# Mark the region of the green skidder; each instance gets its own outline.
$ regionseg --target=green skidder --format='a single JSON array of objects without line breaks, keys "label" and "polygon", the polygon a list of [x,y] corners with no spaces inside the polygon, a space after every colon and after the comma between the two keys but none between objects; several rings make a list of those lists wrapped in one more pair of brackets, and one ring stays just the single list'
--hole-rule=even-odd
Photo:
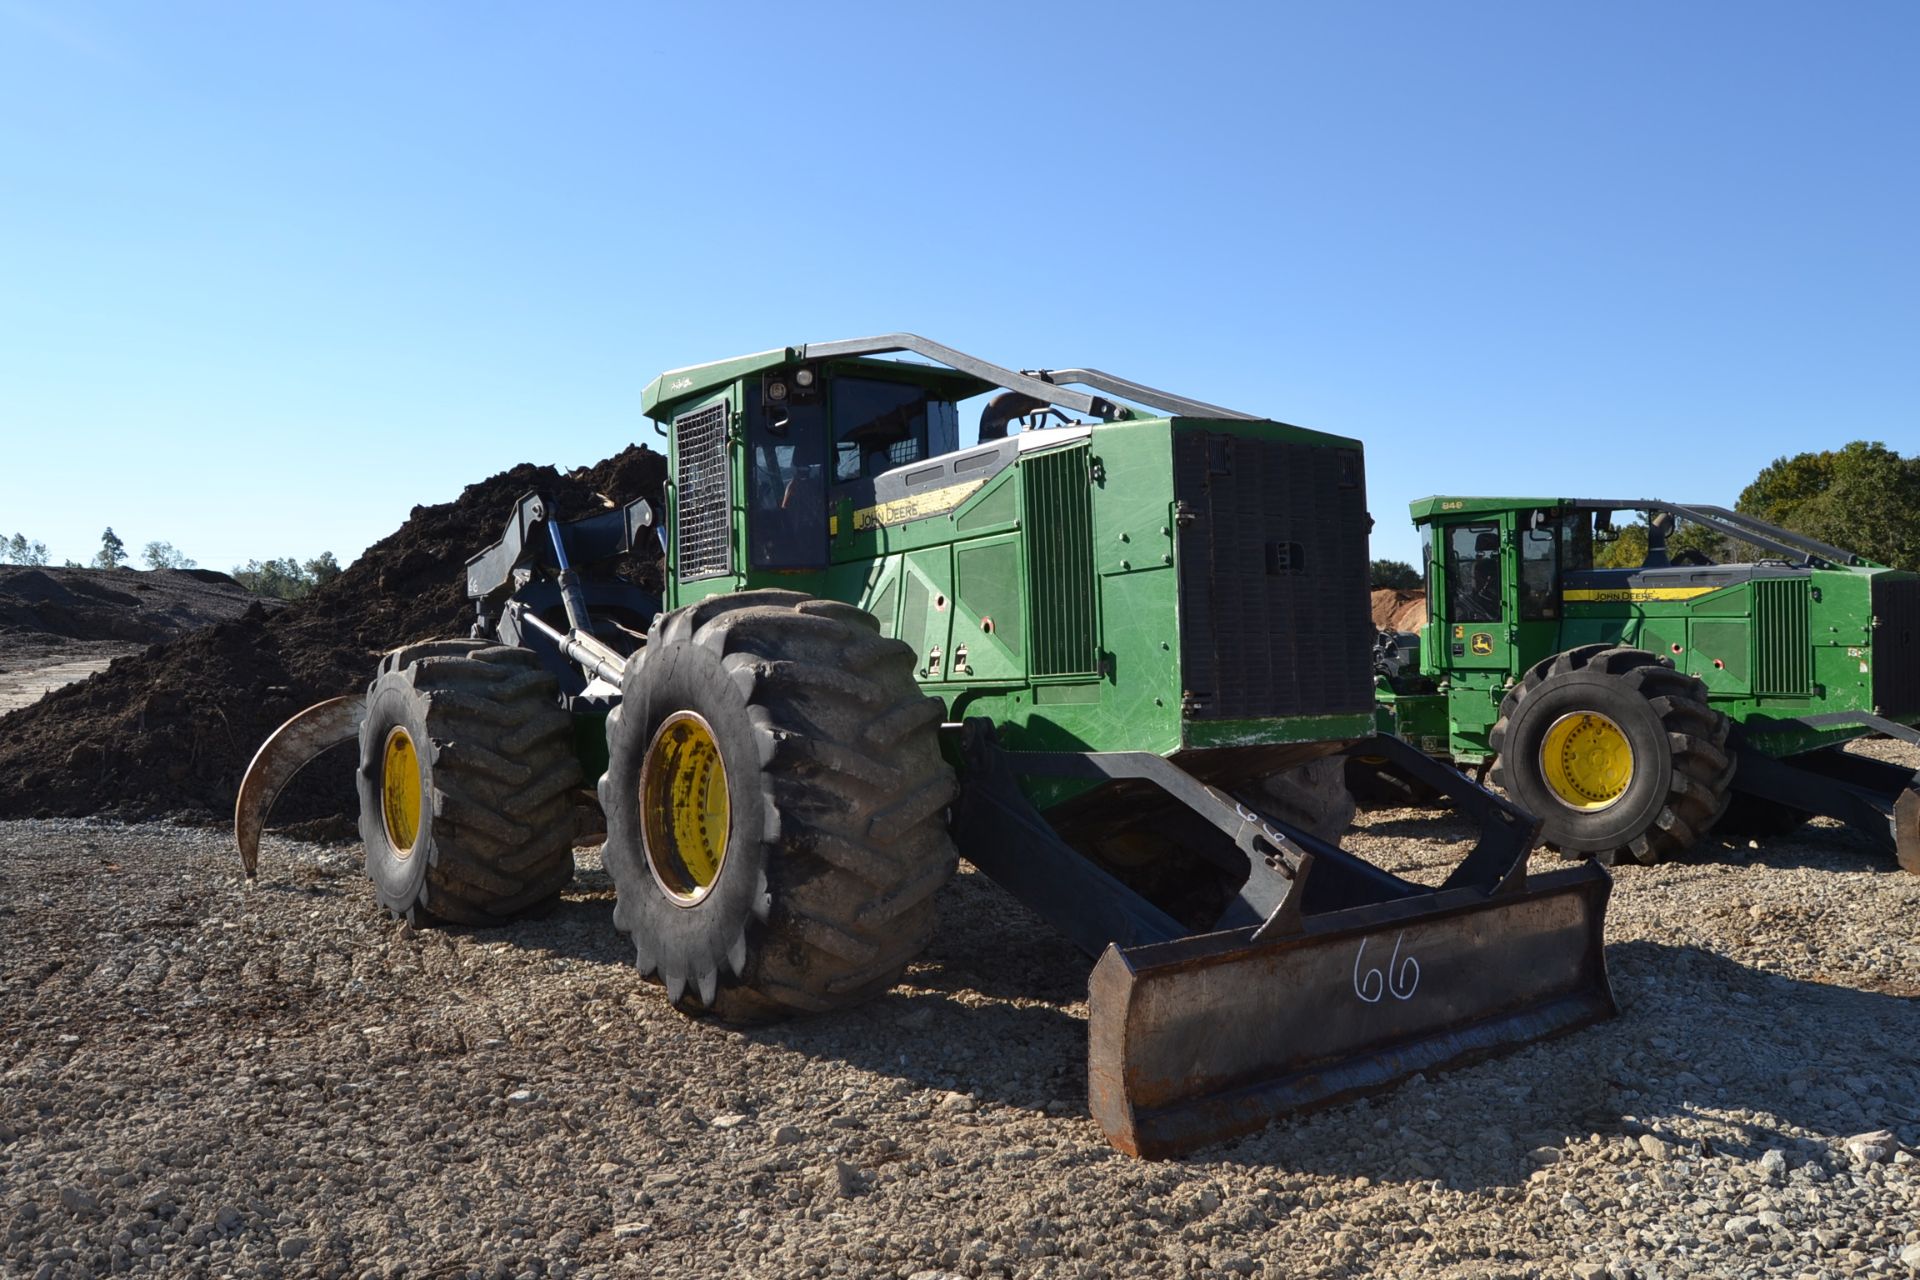
[{"label": "green skidder", "polygon": [[[1712,829],[1745,835],[1778,833],[1817,813],[1846,821],[1920,873],[1920,797],[1913,771],[1839,748],[1870,733],[1920,742],[1920,575],[1890,569],[1845,550],[1721,507],[1646,500],[1431,497],[1412,504],[1423,539],[1429,620],[1419,633],[1380,645],[1381,725],[1431,755],[1482,769],[1513,799],[1543,820],[1543,838],[1567,854],[1648,864],[1691,847]],[[1615,512],[1649,513],[1642,563],[1598,569],[1595,556],[1616,541]],[[1695,549],[1668,551],[1675,527],[1702,530],[1754,551],[1746,563],[1714,563]]]}]

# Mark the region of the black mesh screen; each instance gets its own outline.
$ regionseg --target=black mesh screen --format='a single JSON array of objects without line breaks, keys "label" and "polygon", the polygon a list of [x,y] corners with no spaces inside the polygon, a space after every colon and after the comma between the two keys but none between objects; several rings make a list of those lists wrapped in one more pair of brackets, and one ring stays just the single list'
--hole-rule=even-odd
[{"label": "black mesh screen", "polygon": [[1191,719],[1231,719],[1370,712],[1374,699],[1371,663],[1373,638],[1368,580],[1368,524],[1361,458],[1356,450],[1252,438],[1215,432],[1181,431],[1174,438],[1183,683]]},{"label": "black mesh screen", "polygon": [[1900,718],[1920,712],[1920,579],[1875,576],[1872,591],[1872,613],[1879,622],[1872,635],[1873,701],[1880,715]]},{"label": "black mesh screen", "polygon": [[676,457],[673,549],[677,575],[683,582],[732,572],[729,460],[726,452],[729,405],[724,400],[674,419]]}]

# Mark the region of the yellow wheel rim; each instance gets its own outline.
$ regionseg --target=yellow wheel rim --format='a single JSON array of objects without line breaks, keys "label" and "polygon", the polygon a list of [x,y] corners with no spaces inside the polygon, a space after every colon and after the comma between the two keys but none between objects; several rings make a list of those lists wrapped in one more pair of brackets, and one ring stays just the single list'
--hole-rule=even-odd
[{"label": "yellow wheel rim", "polygon": [[1627,789],[1633,775],[1634,761],[1632,746],[1618,724],[1600,713],[1588,711],[1563,715],[1550,726],[1541,745],[1540,760],[1543,778],[1557,799],[1572,808],[1584,811],[1602,810],[1617,802]]},{"label": "yellow wheel rim", "polygon": [[699,904],[717,883],[724,862],[730,831],[730,804],[726,770],[710,725],[697,714],[683,711],[670,716],[655,734],[643,761],[639,783],[644,841],[648,864],[655,880],[671,900],[684,908]]},{"label": "yellow wheel rim", "polygon": [[403,727],[395,726],[390,730],[384,746],[382,769],[382,811],[388,840],[396,855],[403,859],[410,856],[418,839],[421,824],[422,792],[419,757],[412,739]]}]

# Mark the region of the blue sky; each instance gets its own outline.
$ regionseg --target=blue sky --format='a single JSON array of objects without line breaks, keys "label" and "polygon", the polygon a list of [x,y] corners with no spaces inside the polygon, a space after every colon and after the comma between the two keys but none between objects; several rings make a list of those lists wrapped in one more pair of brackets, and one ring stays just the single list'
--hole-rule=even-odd
[{"label": "blue sky", "polygon": [[1728,501],[1772,457],[1864,437],[1920,451],[1919,8],[1910,4],[730,5],[128,4],[0,0],[0,524],[84,561],[110,523],[131,546],[166,539],[207,566],[331,549],[345,561],[427,503],[518,460],[584,465],[653,435],[638,394],[659,370],[777,345],[909,329],[1015,367],[1085,365],[1366,441],[1377,555],[1412,557],[1405,503],[1428,492],[1572,492]]}]

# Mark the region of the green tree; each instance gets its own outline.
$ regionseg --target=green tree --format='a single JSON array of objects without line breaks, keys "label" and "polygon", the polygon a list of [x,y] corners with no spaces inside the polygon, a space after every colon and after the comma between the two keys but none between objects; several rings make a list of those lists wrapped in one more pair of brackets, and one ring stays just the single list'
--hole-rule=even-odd
[{"label": "green tree", "polygon": [[1401,561],[1383,559],[1370,561],[1370,586],[1374,589],[1388,588],[1402,590],[1419,589],[1422,585],[1422,576],[1411,565]]},{"label": "green tree", "polygon": [[101,546],[93,562],[93,567],[101,569],[117,569],[128,559],[124,543],[109,525],[103,533]]},{"label": "green tree", "polygon": [[[1669,532],[1665,543],[1670,563],[1682,564],[1701,559],[1714,563],[1728,563],[1736,558],[1739,548],[1730,545],[1725,537],[1711,528],[1689,522],[1679,522],[1677,528]],[[1644,563],[1648,548],[1648,526],[1643,520],[1620,528],[1616,539],[1595,549],[1595,566],[1602,568],[1638,568]]]},{"label": "green tree", "polygon": [[341,567],[331,552],[327,551],[303,564],[292,557],[250,561],[244,566],[235,566],[230,575],[255,594],[291,600],[301,598],[341,573]]},{"label": "green tree", "polygon": [[1920,570],[1920,455],[1906,458],[1878,442],[1854,441],[1837,450],[1807,452],[1774,460],[1741,494],[1736,505],[1740,511],[1899,568]]},{"label": "green tree", "polygon": [[29,566],[45,566],[49,559],[47,547],[41,542],[28,540],[23,534],[17,532],[9,538],[0,539],[0,561]]},{"label": "green tree", "polygon": [[142,553],[142,558],[150,570],[173,569],[188,569],[196,567],[196,562],[177,551],[170,543],[157,541],[146,544]]},{"label": "green tree", "polygon": [[341,573],[342,568],[331,551],[324,551],[317,557],[304,562],[302,569],[315,588],[323,586]]},{"label": "green tree", "polygon": [[312,586],[305,579],[297,562],[290,558],[283,559],[251,560],[244,566],[235,566],[230,574],[254,594],[283,599],[296,599],[306,595]]}]

